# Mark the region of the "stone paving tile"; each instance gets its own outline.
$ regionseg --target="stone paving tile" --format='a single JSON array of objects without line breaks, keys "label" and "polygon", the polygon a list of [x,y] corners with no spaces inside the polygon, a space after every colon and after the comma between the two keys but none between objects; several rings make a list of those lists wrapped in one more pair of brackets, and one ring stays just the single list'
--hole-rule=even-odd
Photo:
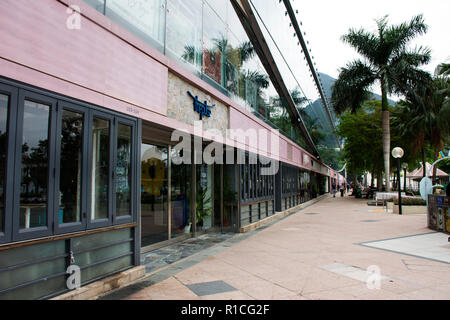
[{"label": "stone paving tile", "polygon": [[237,289],[231,286],[227,283],[223,281],[209,281],[211,282],[206,282],[196,283],[188,285],[187,286],[190,290],[194,292],[197,296],[201,297],[210,295],[221,294],[229,292],[233,292]]},{"label": "stone paving tile", "polygon": [[[130,297],[137,299],[198,299],[186,286],[194,283],[223,280],[238,291],[201,297],[203,299],[280,299],[284,300],[321,299],[341,300],[346,299],[377,300],[416,299],[450,299],[450,270],[447,264],[387,251],[362,246],[361,243],[397,238],[430,233],[426,226],[426,216],[401,216],[383,212],[372,212],[365,201],[352,198],[329,198],[300,212],[273,223],[263,229],[259,229],[243,235],[236,235],[221,242],[210,239],[205,250],[197,253],[185,261],[176,262],[149,278],[153,284]],[[337,263],[356,268],[363,272],[370,266],[376,265],[389,280],[381,280],[381,290],[369,290],[361,277],[356,280],[320,268]],[[205,248],[202,243],[206,239],[195,239],[180,247],[181,257],[190,252],[188,248]],[[306,215],[305,212],[317,212],[317,215]],[[364,220],[377,220],[368,224]],[[438,249],[450,250],[445,247]]]},{"label": "stone paving tile", "polygon": [[259,281],[244,287],[240,291],[248,295],[257,300],[283,300],[283,297],[291,296],[296,293],[283,287],[279,285],[267,282],[263,282]]},{"label": "stone paving tile", "polygon": [[201,300],[256,300],[242,292],[238,291],[233,291],[235,292],[230,292],[213,295],[209,295],[201,297]]}]

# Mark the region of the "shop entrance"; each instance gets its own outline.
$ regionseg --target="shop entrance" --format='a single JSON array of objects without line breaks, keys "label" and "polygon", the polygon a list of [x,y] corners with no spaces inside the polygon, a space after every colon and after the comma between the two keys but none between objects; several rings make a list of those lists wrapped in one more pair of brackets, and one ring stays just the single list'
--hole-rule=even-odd
[{"label": "shop entrance", "polygon": [[218,164],[210,165],[203,164],[196,166],[196,223],[196,233],[207,232],[235,232],[237,229],[237,195],[235,183],[235,176],[236,170],[235,166]]},{"label": "shop entrance", "polygon": [[211,165],[203,164],[176,164],[171,160],[180,156],[174,148],[169,144],[170,130],[156,129],[149,125],[143,125],[141,152],[141,244],[143,251],[149,251],[168,244],[173,241],[180,241],[205,232],[232,232],[237,230],[237,216],[238,208],[237,204],[236,167],[218,164]]}]

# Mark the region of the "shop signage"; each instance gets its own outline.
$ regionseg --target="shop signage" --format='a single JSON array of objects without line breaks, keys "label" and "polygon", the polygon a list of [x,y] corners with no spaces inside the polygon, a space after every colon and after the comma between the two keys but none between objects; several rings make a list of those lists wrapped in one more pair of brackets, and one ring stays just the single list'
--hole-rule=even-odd
[{"label": "shop signage", "polygon": [[214,105],[209,105],[208,106],[207,101],[203,102],[199,101],[197,96],[194,97],[191,92],[188,91],[187,93],[189,94],[194,101],[194,111],[199,113],[200,115],[200,120],[203,120],[203,116],[210,117],[211,117],[211,108],[213,108],[216,106]]}]

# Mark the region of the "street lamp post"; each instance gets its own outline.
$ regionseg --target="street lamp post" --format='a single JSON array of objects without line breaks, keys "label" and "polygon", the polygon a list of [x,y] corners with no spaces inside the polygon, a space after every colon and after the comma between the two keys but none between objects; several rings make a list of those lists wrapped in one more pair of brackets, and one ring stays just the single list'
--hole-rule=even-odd
[{"label": "street lamp post", "polygon": [[397,159],[398,177],[398,190],[399,210],[399,215],[402,215],[401,196],[401,190],[400,173],[401,163],[400,165],[400,160],[404,155],[404,151],[402,148],[398,147],[397,147],[392,150],[392,156]]},{"label": "street lamp post", "polygon": [[406,190],[407,192],[406,188],[407,180],[406,181],[407,177],[407,171],[408,165],[406,162],[402,164],[402,167],[404,171],[404,191],[406,195]]}]

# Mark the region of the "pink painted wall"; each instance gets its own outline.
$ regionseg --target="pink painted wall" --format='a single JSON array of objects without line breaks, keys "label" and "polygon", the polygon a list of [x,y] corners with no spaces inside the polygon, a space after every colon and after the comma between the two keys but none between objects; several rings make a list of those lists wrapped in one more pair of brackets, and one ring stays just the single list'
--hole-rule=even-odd
[{"label": "pink painted wall", "polygon": [[[220,92],[95,10],[81,0],[2,0],[0,14],[0,75],[130,115],[175,129],[182,129],[190,133],[194,132],[193,127],[167,117],[167,87],[169,70],[181,78],[218,99],[230,107],[229,117],[230,129],[243,129],[266,130],[269,138],[273,129]],[[280,136],[280,149],[271,154],[270,138],[265,146],[244,145],[228,139],[226,143],[277,159],[301,167],[311,169],[309,161],[303,165],[303,155],[314,158],[288,138]],[[66,27],[68,5],[76,5],[81,8],[82,22],[80,30],[71,30]]]},{"label": "pink painted wall", "polygon": [[[71,30],[65,25],[69,16],[66,5],[54,0],[41,0],[37,1],[19,0],[2,0],[0,14],[0,57],[9,61],[63,80],[106,96],[162,114],[166,114],[167,102],[167,83],[168,69],[147,55],[131,46],[114,35],[104,30],[90,20],[82,19],[81,30]],[[48,88],[48,84],[43,81],[38,86]]]}]

